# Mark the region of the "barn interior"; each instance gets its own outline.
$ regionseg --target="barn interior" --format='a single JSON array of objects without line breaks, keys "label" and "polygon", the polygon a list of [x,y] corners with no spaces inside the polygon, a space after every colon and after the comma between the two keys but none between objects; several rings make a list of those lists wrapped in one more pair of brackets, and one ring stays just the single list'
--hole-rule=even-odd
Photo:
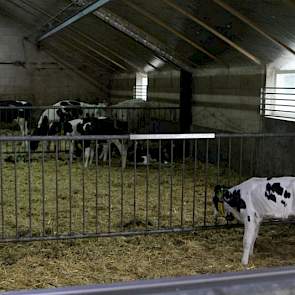
[{"label": "barn interior", "polygon": [[[131,99],[138,98],[154,103],[157,107],[179,108],[179,121],[175,124],[162,123],[163,133],[261,134],[258,139],[245,139],[244,144],[251,146],[251,152],[240,160],[241,148],[239,143],[228,145],[227,140],[221,143],[221,156],[237,173],[241,166],[257,176],[294,175],[295,160],[294,153],[294,137],[268,137],[267,134],[293,133],[295,117],[295,2],[291,0],[249,0],[245,1],[227,0],[69,0],[0,0],[0,100],[27,100],[38,106],[49,106],[62,99],[71,99],[93,103],[105,103],[112,105]],[[186,275],[181,272],[160,272],[151,276],[140,274],[129,277],[123,274],[123,266],[118,265],[120,274],[113,281],[171,275]],[[213,157],[217,161],[215,145],[206,152],[206,145],[200,144],[199,156],[203,159]],[[35,282],[25,282],[23,276],[17,288],[34,287],[51,287],[50,283],[39,284]],[[77,280],[59,281],[54,286],[84,283],[81,275]],[[266,255],[259,260],[258,265],[267,266],[282,265],[277,261],[266,261]],[[5,246],[0,250],[5,257],[2,262],[10,266],[9,259],[16,260],[11,253],[7,256]],[[33,244],[29,252],[34,263],[33,253],[41,250],[42,246]],[[193,242],[186,236],[178,245],[181,249]],[[29,263],[24,246],[14,246],[21,247],[20,252],[15,251]],[[166,237],[158,244],[147,237],[147,243],[154,243],[155,248],[164,246]],[[241,270],[240,266],[229,263],[226,270]],[[110,272],[106,278],[99,277],[100,282],[113,282]],[[0,289],[13,289],[13,285],[0,282]],[[92,244],[88,244],[87,249],[99,260]],[[210,272],[208,266],[188,273]],[[48,256],[55,255],[51,244],[47,244]],[[64,255],[75,256],[61,249],[59,259]],[[288,255],[281,263],[293,263]],[[283,235],[287,243],[291,243],[287,238],[288,227]],[[209,239],[206,233],[201,233],[203,241]],[[235,248],[233,243],[227,246],[223,240],[223,247]],[[215,263],[215,271],[225,270]],[[87,282],[96,282],[97,278],[91,279],[90,273]],[[142,246],[143,242],[136,237],[134,241]],[[196,250],[205,249],[205,242]],[[213,241],[218,244],[219,238],[214,236]],[[278,235],[274,241],[276,245],[280,239]],[[67,265],[64,269],[71,269],[74,265]],[[119,240],[119,244],[125,244],[126,240]],[[210,249],[211,255],[218,247]],[[83,242],[79,241],[79,247],[84,247]],[[23,264],[19,272],[25,272]],[[266,243],[273,241],[267,236]],[[225,237],[231,233],[221,232]],[[103,261],[105,269],[109,262]],[[194,251],[186,258],[191,259]],[[201,261],[193,260],[197,265]]]}]

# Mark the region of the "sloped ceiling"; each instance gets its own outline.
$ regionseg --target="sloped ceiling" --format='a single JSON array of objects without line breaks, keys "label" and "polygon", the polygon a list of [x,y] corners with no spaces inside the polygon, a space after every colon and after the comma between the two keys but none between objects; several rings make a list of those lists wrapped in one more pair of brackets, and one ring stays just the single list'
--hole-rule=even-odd
[{"label": "sloped ceiling", "polygon": [[[222,66],[259,64],[263,65],[272,62],[283,55],[294,60],[295,46],[295,4],[293,0],[155,0],[112,0],[99,9],[99,13],[91,13],[77,22],[47,38],[40,43],[41,47],[53,52],[68,63],[78,60],[81,64],[81,69],[87,71],[90,75],[96,72],[103,74],[140,71],[152,71],[156,69],[185,67],[192,70],[202,65],[216,65]],[[45,33],[89,5],[97,1],[85,0],[75,0],[71,1],[61,0],[0,0],[0,9],[28,27],[29,32],[28,37],[33,43]],[[101,14],[111,15],[116,22],[138,35],[140,40],[124,33],[102,19]],[[146,46],[147,42],[152,43],[154,47]],[[166,56],[160,53],[165,52]],[[171,55],[171,59],[166,58]]]}]

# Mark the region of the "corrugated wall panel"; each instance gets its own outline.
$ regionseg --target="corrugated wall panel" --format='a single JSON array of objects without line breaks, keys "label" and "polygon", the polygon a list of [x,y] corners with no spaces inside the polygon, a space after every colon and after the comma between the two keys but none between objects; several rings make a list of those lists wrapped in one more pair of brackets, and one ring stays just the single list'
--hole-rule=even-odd
[{"label": "corrugated wall panel", "polygon": [[111,104],[115,104],[121,101],[122,101],[133,98],[133,89],[136,84],[136,73],[132,73],[128,74],[121,74],[115,75],[112,77],[111,88],[110,96],[111,96],[110,100]]},{"label": "corrugated wall panel", "polygon": [[202,128],[207,128],[231,132],[256,132],[260,130],[261,126],[261,119],[259,113],[260,93],[261,89],[264,85],[264,78],[265,76],[264,69],[260,67],[238,67],[240,68],[220,69],[205,69],[195,72],[194,76],[193,105],[193,122],[192,130],[196,131]]},{"label": "corrugated wall panel", "polygon": [[164,72],[155,72],[149,73],[148,77],[149,82],[148,91],[148,101],[158,102],[161,106],[170,106],[175,107],[179,106],[179,101],[180,95],[179,97],[180,87],[180,71],[166,71]]}]

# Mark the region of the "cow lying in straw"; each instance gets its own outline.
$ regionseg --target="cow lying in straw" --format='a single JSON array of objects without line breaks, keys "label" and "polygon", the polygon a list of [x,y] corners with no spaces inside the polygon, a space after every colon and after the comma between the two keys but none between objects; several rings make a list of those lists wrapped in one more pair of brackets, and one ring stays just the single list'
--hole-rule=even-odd
[{"label": "cow lying in straw", "polygon": [[232,219],[231,214],[241,222],[244,224],[243,253],[242,260],[242,264],[247,265],[249,260],[249,255],[252,255],[255,241],[257,237],[261,221],[265,218],[274,218],[285,219],[292,215],[295,215],[295,205],[294,201],[295,191],[295,177],[281,177],[279,178],[252,178],[238,185],[228,189],[226,187],[217,185],[215,188],[215,193],[213,200],[215,215],[220,214],[228,219]]}]

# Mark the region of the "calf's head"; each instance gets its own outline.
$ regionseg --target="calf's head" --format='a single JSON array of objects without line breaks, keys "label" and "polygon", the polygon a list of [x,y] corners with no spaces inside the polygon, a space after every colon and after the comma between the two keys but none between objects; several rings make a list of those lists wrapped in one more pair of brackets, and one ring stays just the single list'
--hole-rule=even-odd
[{"label": "calf's head", "polygon": [[231,221],[235,219],[234,218],[233,214],[225,210],[224,203],[224,202],[228,202],[231,195],[231,194],[226,186],[220,185],[216,185],[214,189],[214,195],[212,200],[213,202],[214,208],[214,212],[215,220],[217,220],[218,215],[224,217],[227,221]]}]

